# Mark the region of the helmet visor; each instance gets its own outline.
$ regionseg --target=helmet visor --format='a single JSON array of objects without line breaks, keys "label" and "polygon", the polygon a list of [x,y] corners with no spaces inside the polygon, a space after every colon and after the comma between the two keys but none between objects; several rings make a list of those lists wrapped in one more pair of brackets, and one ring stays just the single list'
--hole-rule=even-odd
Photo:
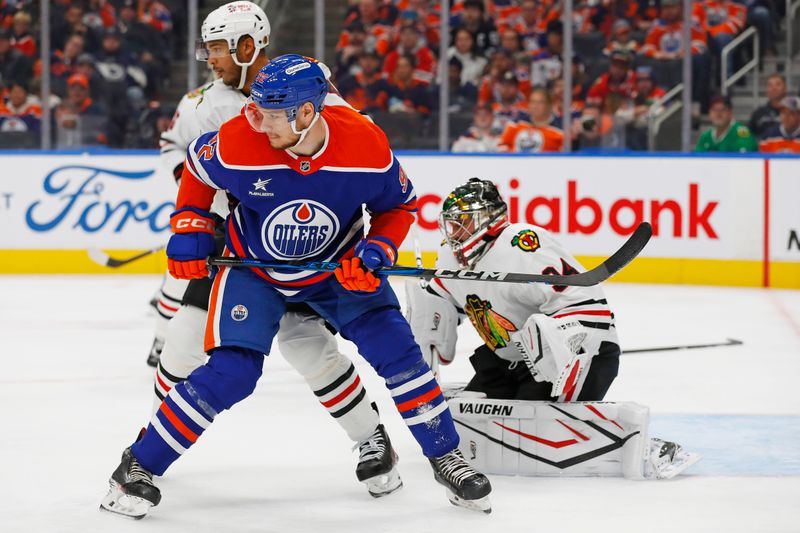
[{"label": "helmet visor", "polygon": [[212,58],[220,58],[235,54],[236,50],[230,48],[226,41],[223,39],[205,42],[201,39],[197,39],[195,43],[195,54],[196,60],[205,62]]},{"label": "helmet visor", "polygon": [[251,96],[247,101],[244,108],[244,113],[251,127],[257,132],[266,133],[277,130],[284,129],[289,126],[289,110],[283,109],[266,109],[259,106],[253,101]]}]

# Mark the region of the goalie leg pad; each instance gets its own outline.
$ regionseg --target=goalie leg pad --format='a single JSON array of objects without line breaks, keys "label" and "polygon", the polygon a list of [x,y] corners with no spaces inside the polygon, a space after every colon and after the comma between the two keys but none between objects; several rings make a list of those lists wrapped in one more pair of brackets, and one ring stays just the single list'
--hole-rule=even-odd
[{"label": "goalie leg pad", "polygon": [[338,351],[336,339],[325,326],[324,320],[317,316],[303,313],[287,312],[282,319],[277,337],[279,351],[294,369],[302,375],[322,405],[341,426],[354,442],[364,441],[374,432],[379,423],[378,413],[374,409],[352,361]]},{"label": "goalie leg pad", "polygon": [[644,479],[644,457],[648,440],[649,408],[631,402],[617,403],[559,403],[507,400],[494,400],[456,397],[448,399],[460,437],[460,448],[465,457],[479,470],[489,473],[511,475],[546,476],[622,476],[635,479]]}]

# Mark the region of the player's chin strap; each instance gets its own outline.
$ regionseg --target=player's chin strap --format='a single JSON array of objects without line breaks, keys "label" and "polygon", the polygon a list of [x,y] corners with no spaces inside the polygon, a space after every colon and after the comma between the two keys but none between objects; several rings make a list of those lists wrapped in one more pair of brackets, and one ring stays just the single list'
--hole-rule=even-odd
[{"label": "player's chin strap", "polygon": [[247,75],[248,68],[254,63],[257,57],[260,52],[261,48],[256,48],[254,51],[252,56],[248,62],[240,62],[235,52],[230,53],[235,64],[241,67],[240,79],[238,84],[237,89],[242,90],[244,87]]},{"label": "player's chin strap", "polygon": [[308,127],[307,127],[302,130],[298,131],[296,128],[296,118],[290,122],[290,126],[293,133],[300,136],[298,140],[290,149],[296,147],[302,143],[308,133],[313,127],[322,114],[315,110],[315,115]]}]

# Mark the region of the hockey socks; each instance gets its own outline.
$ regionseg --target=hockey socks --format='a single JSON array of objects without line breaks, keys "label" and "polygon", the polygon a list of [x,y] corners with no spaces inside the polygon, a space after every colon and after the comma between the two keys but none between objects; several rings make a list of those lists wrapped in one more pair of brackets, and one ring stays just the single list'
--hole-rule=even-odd
[{"label": "hockey socks", "polygon": [[459,440],[452,417],[438,384],[429,367],[424,361],[420,360],[411,370],[386,379],[386,383],[398,410],[422,449],[425,456],[431,458],[442,456],[457,447]]},{"label": "hockey socks", "polygon": [[[200,401],[190,383],[185,381],[175,386],[166,397],[152,419],[142,439],[131,447],[132,452],[139,462],[155,475],[163,475],[167,468],[187,450],[211,424],[216,414],[205,402]],[[199,404],[205,404],[205,410]]]},{"label": "hockey socks", "polygon": [[160,475],[191,446],[211,423],[217,414],[229,408],[251,394],[262,371],[264,355],[254,350],[239,348],[221,348],[214,351],[206,364],[195,371],[184,381],[172,388],[151,420],[143,438],[133,445],[131,449],[134,456],[146,469],[156,475]]}]

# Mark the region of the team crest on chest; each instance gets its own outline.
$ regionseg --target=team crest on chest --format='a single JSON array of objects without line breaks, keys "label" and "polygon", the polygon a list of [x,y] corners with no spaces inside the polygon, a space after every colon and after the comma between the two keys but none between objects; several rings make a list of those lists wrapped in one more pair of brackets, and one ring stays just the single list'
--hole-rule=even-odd
[{"label": "team crest on chest", "polygon": [[507,346],[510,339],[510,333],[518,330],[511,321],[494,311],[491,304],[488,300],[481,300],[479,296],[472,294],[466,296],[466,304],[464,309],[473,325],[480,335],[487,347],[493,350]]},{"label": "team crest on chest", "polygon": [[262,227],[262,243],[267,251],[277,259],[292,260],[298,260],[313,256],[323,251],[333,240],[340,228],[339,220],[333,212],[321,203],[310,200],[298,199],[286,203],[276,208],[265,220]]},{"label": "team crest on chest", "polygon": [[540,243],[538,235],[532,230],[522,230],[513,237],[510,244],[517,247],[526,252],[534,252],[540,248]]}]

